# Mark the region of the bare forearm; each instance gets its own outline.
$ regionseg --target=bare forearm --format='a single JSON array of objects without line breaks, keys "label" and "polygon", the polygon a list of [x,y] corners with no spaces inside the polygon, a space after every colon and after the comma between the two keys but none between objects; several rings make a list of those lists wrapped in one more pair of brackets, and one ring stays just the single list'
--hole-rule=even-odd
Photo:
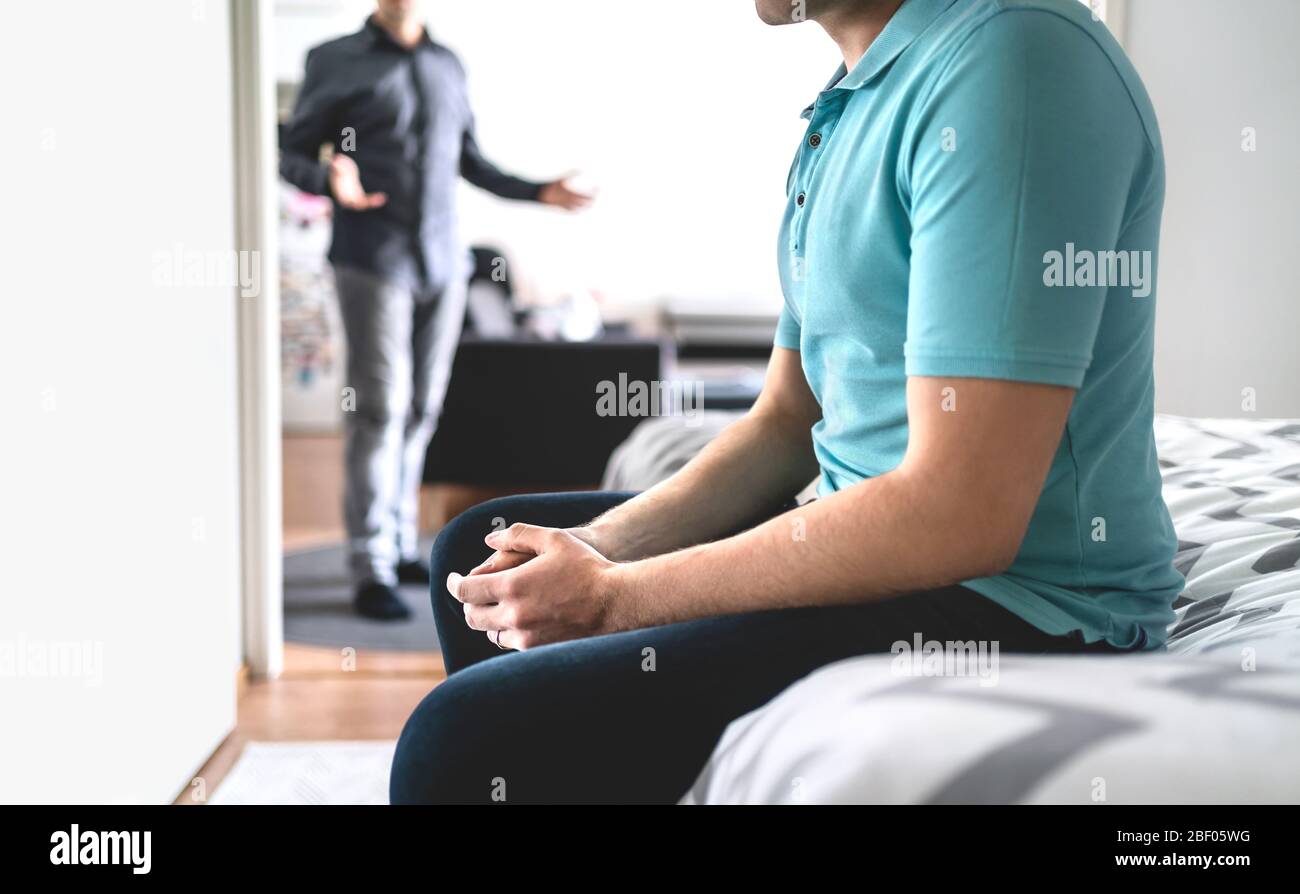
[{"label": "bare forearm", "polygon": [[726,428],[710,445],[675,475],[598,519],[586,528],[582,535],[610,559],[625,561],[653,556],[720,537],[763,518],[794,497],[818,473],[807,424],[766,412],[753,412]]},{"label": "bare forearm", "polygon": [[[767,609],[852,603],[947,585],[999,572],[1014,552],[993,533],[1006,527],[971,515],[936,488],[896,471],[861,483],[848,490],[785,513],[753,529],[718,542],[626,564],[615,570],[617,599],[626,626],[642,627],[731,613]],[[995,504],[986,507],[991,517],[1001,509]],[[979,505],[963,499],[961,506]]]},{"label": "bare forearm", "polygon": [[[908,383],[909,446],[901,463],[891,471],[784,514],[742,534],[711,544],[610,568],[610,601],[623,626],[646,626],[721,614],[785,607],[827,605],[878,599],[1002,573],[1016,558],[1062,436],[1075,392],[1065,387],[994,380],[911,377]],[[947,409],[940,396],[960,387],[964,402],[962,412]]]}]

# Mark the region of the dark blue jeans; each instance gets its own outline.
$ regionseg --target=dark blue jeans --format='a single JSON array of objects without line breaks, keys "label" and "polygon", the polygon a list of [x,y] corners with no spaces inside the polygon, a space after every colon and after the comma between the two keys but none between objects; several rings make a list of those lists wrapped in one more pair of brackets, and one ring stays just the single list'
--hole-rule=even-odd
[{"label": "dark blue jeans", "polygon": [[673,803],[690,788],[729,722],[763,705],[794,682],[828,663],[859,655],[886,652],[898,640],[997,641],[1001,652],[1053,653],[1091,651],[1078,637],[1050,636],[973,591],[957,586],[843,607],[774,610],[710,618],[551,645],[522,652],[502,652],[464,622],[462,606],[444,588],[449,572],[465,573],[490,555],[482,540],[494,527],[519,522],[555,527],[580,525],[624,500],[630,494],[580,493],[511,497],[490,501],[463,513],[443,530],[432,549],[432,601],[448,677],[417,706],[398,742],[389,786],[392,803]]}]

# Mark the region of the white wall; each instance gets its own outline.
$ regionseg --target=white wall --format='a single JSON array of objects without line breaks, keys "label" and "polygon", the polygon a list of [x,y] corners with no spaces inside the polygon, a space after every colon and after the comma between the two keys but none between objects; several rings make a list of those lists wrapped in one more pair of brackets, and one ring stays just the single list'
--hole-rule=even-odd
[{"label": "white wall", "polygon": [[[0,461],[0,724],[0,801],[165,802],[178,793],[234,723],[239,601],[235,290],[203,277],[190,286],[161,286],[155,279],[158,254],[182,250],[230,257],[234,244],[229,11],[221,0],[114,3],[80,0],[60,5],[57,28],[47,3],[10,4],[0,36],[0,78],[5,88],[5,184],[2,220],[4,319],[0,329],[0,378],[8,398]],[[82,667],[67,663],[56,676],[42,676],[41,656],[69,646],[84,646]]]},{"label": "white wall", "polygon": [[[500,165],[543,180],[578,168],[601,187],[600,201],[589,213],[574,217],[496,199],[466,185],[462,200],[462,233],[466,240],[506,245],[544,294],[585,287],[604,292],[613,311],[665,295],[699,297],[744,309],[776,310],[781,302],[774,259],[787,172],[805,125],[798,113],[815,97],[840,61],[835,47],[815,24],[773,29],[760,23],[749,0],[684,4],[654,4],[585,0],[557,4],[523,0],[475,0],[471,4],[424,0],[423,11],[436,38],[454,48],[467,64],[483,150]],[[374,4],[363,0],[282,0],[277,5],[277,55],[282,79],[298,80],[307,46],[358,27]]]},{"label": "white wall", "polygon": [[[1295,0],[1131,0],[1127,5],[1126,46],[1152,97],[1166,146],[1167,186],[1159,275],[1156,366],[1158,407],[1163,411],[1192,415],[1252,415],[1242,408],[1243,389],[1254,388],[1259,416],[1300,416],[1300,293],[1295,264],[1300,242],[1300,167],[1297,163],[1300,126],[1300,5]],[[1257,151],[1242,151],[1242,129],[1256,128]]]}]

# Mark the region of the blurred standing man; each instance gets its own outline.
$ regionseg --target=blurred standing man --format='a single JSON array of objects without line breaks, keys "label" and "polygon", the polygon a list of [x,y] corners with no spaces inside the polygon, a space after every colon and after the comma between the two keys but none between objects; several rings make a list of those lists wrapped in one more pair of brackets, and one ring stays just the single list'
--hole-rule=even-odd
[{"label": "blurred standing man", "polygon": [[[357,613],[381,620],[405,619],[410,612],[395,590],[397,582],[428,583],[428,568],[417,553],[418,493],[425,453],[439,414],[464,314],[465,255],[456,237],[454,204],[458,175],[499,196],[577,210],[591,199],[560,180],[539,184],[504,173],[482,156],[476,142],[463,65],[450,50],[432,41],[418,15],[415,0],[378,0],[377,9],[359,32],[319,45],[307,54],[304,83],[282,142],[281,176],[302,190],[333,198],[335,210],[331,253],[348,347],[348,385],[355,389],[355,411],[347,413],[345,516]],[[331,143],[335,155],[327,166],[318,162],[321,145]]]}]

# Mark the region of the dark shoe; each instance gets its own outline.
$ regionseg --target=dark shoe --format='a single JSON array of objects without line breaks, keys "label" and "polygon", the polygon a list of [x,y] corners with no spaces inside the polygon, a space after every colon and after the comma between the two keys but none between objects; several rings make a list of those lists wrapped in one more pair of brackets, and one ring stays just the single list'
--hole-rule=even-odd
[{"label": "dark shoe", "polygon": [[431,579],[429,566],[423,561],[417,559],[399,562],[395,567],[397,578],[400,583],[411,584],[429,584]]},{"label": "dark shoe", "polygon": [[411,615],[411,611],[399,596],[395,588],[374,581],[358,586],[354,599],[355,612],[364,617],[382,621],[394,621],[408,619]]}]

